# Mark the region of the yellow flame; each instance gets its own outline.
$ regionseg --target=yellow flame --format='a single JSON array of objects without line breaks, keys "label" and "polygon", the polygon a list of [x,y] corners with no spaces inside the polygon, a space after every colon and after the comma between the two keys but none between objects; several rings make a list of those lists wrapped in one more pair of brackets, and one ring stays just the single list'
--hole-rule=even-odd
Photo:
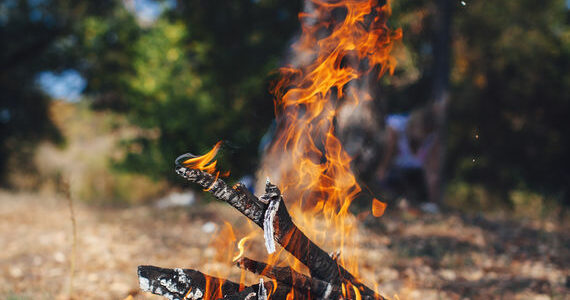
[{"label": "yellow flame", "polygon": [[[310,57],[315,58],[296,67],[290,66],[280,69],[282,77],[272,88],[278,125],[277,134],[265,157],[260,175],[268,176],[276,182],[286,196],[287,205],[298,226],[319,244],[325,242],[335,250],[340,250],[342,254],[338,261],[357,277],[358,272],[354,241],[356,221],[348,209],[353,199],[360,193],[361,189],[351,169],[351,158],[342,147],[341,142],[335,135],[334,122],[340,107],[357,105],[373,98],[364,91],[357,91],[349,83],[373,71],[380,76],[386,72],[392,73],[396,64],[395,60],[390,54],[393,41],[401,38],[401,31],[388,29],[386,23],[391,11],[389,0],[385,5],[379,5],[377,0],[346,0],[330,2],[322,0],[311,0],[315,9],[299,14],[303,31],[299,41],[293,46],[298,57]],[[381,202],[377,200],[373,202],[373,212],[380,216],[383,211]],[[332,17],[340,10],[346,14],[340,21]]]},{"label": "yellow flame", "polygon": [[215,145],[209,152],[201,156],[196,157],[185,160],[182,164],[186,167],[192,169],[196,169],[205,171],[213,175],[216,171],[216,167],[217,161],[212,161],[215,157],[219,150],[221,145],[221,140],[215,144]]},{"label": "yellow flame", "polygon": [[[354,275],[358,277],[358,266],[356,256],[356,219],[349,211],[350,203],[362,191],[351,169],[351,158],[343,148],[341,142],[335,134],[335,119],[341,107],[354,107],[363,101],[369,101],[373,98],[368,93],[350,85],[354,81],[375,71],[380,78],[385,72],[393,73],[396,63],[390,53],[394,41],[401,38],[401,30],[391,30],[386,24],[391,12],[389,0],[383,5],[379,5],[378,0],[341,0],[335,1],[309,0],[314,8],[298,15],[302,25],[302,35],[293,48],[300,62],[280,69],[281,79],[273,84],[272,91],[274,96],[275,112],[278,123],[276,136],[263,160],[260,172],[261,178],[268,177],[282,189],[289,210],[299,228],[318,244],[333,251],[341,251],[338,261]],[[221,144],[217,143],[212,150],[200,157],[186,160],[182,164],[188,167],[201,169],[212,174],[216,171],[216,161],[212,162]],[[267,264],[286,263],[296,270],[303,272],[303,266],[280,248],[266,259]],[[378,217],[384,213],[386,204],[374,198],[372,202],[372,214]],[[239,253],[235,256],[228,250],[232,262],[243,256],[246,243],[250,240],[249,235],[240,240],[238,244]],[[346,297],[351,288],[342,283],[342,294]],[[358,299],[361,293],[352,285]],[[295,298],[291,290],[286,299]],[[339,11],[343,12],[339,18],[334,17]]]},{"label": "yellow flame", "polygon": [[361,300],[361,296],[360,292],[356,286],[352,285],[352,288],[355,294],[355,300]]},{"label": "yellow flame", "polygon": [[240,240],[238,243],[237,248],[238,246],[239,253],[233,257],[232,262],[235,262],[240,259],[243,255],[245,251],[245,243],[251,239],[255,236],[255,232],[253,231],[246,236],[241,239]]}]

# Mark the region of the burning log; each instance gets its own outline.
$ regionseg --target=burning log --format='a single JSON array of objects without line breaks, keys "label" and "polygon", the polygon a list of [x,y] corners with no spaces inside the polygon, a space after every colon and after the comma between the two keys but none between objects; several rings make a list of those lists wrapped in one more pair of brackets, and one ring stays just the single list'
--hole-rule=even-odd
[{"label": "burning log", "polygon": [[265,283],[261,280],[260,284],[252,285],[240,291],[240,285],[228,280],[214,277],[189,269],[167,269],[151,266],[139,266],[138,274],[141,289],[172,299],[233,299],[266,300],[270,297],[276,299],[386,299],[363,284],[339,264],[337,259],[330,256],[307,237],[293,222],[288,212],[279,188],[267,181],[264,194],[258,198],[240,184],[230,187],[221,179],[209,173],[215,171],[198,159],[199,166],[184,163],[198,158],[190,154],[185,154],[176,159],[176,172],[183,177],[200,185],[220,200],[227,202],[264,230],[268,253],[276,250],[274,243],[276,241],[295,257],[309,268],[312,277],[298,273],[287,267],[277,267],[245,258],[238,261],[238,266],[254,273],[266,276],[274,280]]},{"label": "burning log", "polygon": [[233,295],[227,296],[222,299],[227,300],[256,300],[279,299],[291,299],[308,300],[318,298],[308,293],[304,293],[296,289],[282,283],[278,283],[271,281],[265,282],[260,278],[260,283],[255,285],[250,286],[239,292]]},{"label": "burning log", "polygon": [[287,295],[291,294],[296,299],[304,300],[310,298],[308,293],[303,293],[296,289],[286,284],[276,283],[271,281],[265,282],[261,279],[259,284],[252,285],[241,290],[239,284],[226,279],[217,278],[191,269],[168,269],[151,266],[139,266],[138,271],[139,283],[141,290],[159,295],[171,300],[178,299],[185,300],[196,299],[261,300],[267,300],[269,295],[275,299],[286,299]]},{"label": "burning log", "polygon": [[[309,268],[312,277],[336,286],[346,286],[351,287],[365,299],[385,299],[363,284],[323,250],[311,241],[293,222],[288,212],[278,187],[267,181],[264,195],[259,198],[250,193],[244,186],[238,184],[234,187],[230,187],[221,179],[216,176],[202,170],[185,167],[182,162],[196,157],[190,154],[185,154],[176,159],[176,172],[181,176],[190,181],[198,184],[218,199],[227,202],[259,226],[265,230],[267,239],[267,231],[273,231],[272,235],[275,240],[301,262]],[[266,245],[272,243],[266,241]]]},{"label": "burning log", "polygon": [[342,298],[342,288],[318,279],[312,278],[295,271],[289,267],[281,267],[271,266],[265,263],[257,261],[244,257],[237,261],[238,267],[245,269],[253,273],[265,276],[276,280],[281,283],[291,286],[303,292],[308,293],[323,299],[338,299]]},{"label": "burning log", "polygon": [[216,296],[223,297],[223,295],[231,295],[238,292],[240,285],[231,281],[210,276],[194,270],[188,269],[168,269],[151,266],[138,266],[138,273],[139,283],[141,290],[160,295],[172,300],[175,299],[216,299]]}]

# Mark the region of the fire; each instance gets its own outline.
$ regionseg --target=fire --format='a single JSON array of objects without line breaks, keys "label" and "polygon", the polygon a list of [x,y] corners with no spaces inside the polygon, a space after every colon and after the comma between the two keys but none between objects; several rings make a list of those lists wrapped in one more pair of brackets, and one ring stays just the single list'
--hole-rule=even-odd
[{"label": "fire", "polygon": [[[393,73],[396,63],[390,53],[394,41],[401,38],[401,30],[390,30],[385,23],[391,13],[390,2],[380,6],[377,0],[347,0],[335,1],[309,0],[307,10],[299,15],[302,25],[302,35],[294,47],[297,60],[294,65],[279,69],[282,77],[273,87],[275,110],[278,126],[277,135],[264,159],[261,174],[276,182],[286,197],[287,205],[298,226],[318,242],[326,244],[341,252],[340,261],[353,275],[358,273],[354,250],[355,218],[348,210],[352,200],[362,191],[350,167],[351,158],[343,149],[340,141],[335,134],[334,122],[340,107],[357,106],[362,101],[370,101],[372,97],[355,83],[361,78],[374,74],[377,79],[386,72]],[[373,215],[381,216],[386,204],[374,199],[373,204]]]},{"label": "fire", "polygon": [[255,237],[255,231],[251,231],[250,233],[241,239],[240,240],[238,243],[237,248],[238,246],[239,253],[233,257],[232,262],[235,262],[240,259],[243,255],[245,251],[245,243]]},{"label": "fire", "polygon": [[[177,161],[186,158],[188,159],[182,160],[180,164],[187,168],[194,169],[202,170],[208,173],[217,175],[216,177],[220,176],[220,171],[216,171],[217,161],[213,160],[216,156],[221,146],[222,141],[218,141],[215,145],[210,151],[205,154],[201,156],[195,156],[188,154],[186,154],[178,158]],[[229,172],[225,172],[221,174],[223,178],[229,176]]]},{"label": "fire", "polygon": [[[224,226],[217,232],[214,239],[210,241],[210,247],[216,250],[215,261],[223,263],[228,264],[232,262],[233,255],[233,251],[226,251],[226,249],[233,249],[235,244],[236,238],[233,226],[228,222],[224,222]],[[226,274],[214,274],[218,276]]]},{"label": "fire", "polygon": [[372,212],[375,217],[379,217],[383,215],[385,211],[386,207],[386,204],[382,202],[375,198],[374,197],[372,204]]},{"label": "fire", "polygon": [[[260,178],[269,177],[282,191],[289,211],[298,227],[316,243],[338,253],[338,261],[353,275],[358,276],[356,237],[356,217],[349,212],[349,207],[361,190],[351,167],[351,159],[335,134],[335,119],[342,107],[356,107],[361,101],[371,101],[372,97],[362,85],[354,84],[366,76],[378,78],[387,72],[393,73],[396,63],[390,53],[394,41],[401,38],[401,30],[390,30],[386,24],[391,11],[389,0],[381,6],[377,0],[307,0],[307,10],[299,14],[302,25],[302,35],[294,47],[296,58],[291,65],[280,69],[281,79],[273,84],[272,91],[274,96],[275,112],[278,126],[275,138],[264,158],[259,172]],[[216,172],[216,161],[212,162],[220,147],[219,141],[208,153],[200,157],[193,157],[181,162],[185,167],[200,169],[212,174]],[[304,273],[303,266],[280,248],[266,259],[268,264],[276,264],[284,261],[294,269]],[[229,252],[229,259],[234,261],[243,256],[245,245],[253,236],[247,235],[238,242],[239,253]],[[386,204],[374,198],[372,204],[372,214],[378,218],[385,212]],[[342,295],[354,294],[357,299],[361,299],[360,292],[355,286],[342,284]],[[286,299],[295,298],[292,289]],[[240,284],[245,280],[242,272]],[[228,244],[225,249],[235,249]],[[236,242],[232,232],[232,243]]]}]

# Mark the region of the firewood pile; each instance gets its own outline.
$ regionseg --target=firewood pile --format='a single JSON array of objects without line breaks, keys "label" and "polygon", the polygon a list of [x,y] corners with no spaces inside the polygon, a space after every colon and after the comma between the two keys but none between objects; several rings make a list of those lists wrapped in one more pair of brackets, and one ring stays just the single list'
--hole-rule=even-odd
[{"label": "firewood pile", "polygon": [[241,184],[230,187],[216,174],[209,173],[201,168],[192,168],[182,162],[196,157],[190,154],[185,154],[176,159],[176,172],[182,177],[199,185],[218,199],[228,203],[264,230],[265,245],[269,254],[275,252],[275,241],[308,268],[310,272],[310,276],[299,273],[288,267],[278,267],[243,257],[236,262],[238,267],[270,279],[265,281],[261,276],[258,284],[247,286],[221,278],[217,278],[192,269],[166,269],[154,266],[138,266],[138,274],[140,289],[170,299],[246,299],[250,300],[275,299],[386,299],[364,284],[337,262],[336,255],[329,255],[306,236],[294,223],[287,209],[279,188],[267,180],[264,194],[257,197]]}]

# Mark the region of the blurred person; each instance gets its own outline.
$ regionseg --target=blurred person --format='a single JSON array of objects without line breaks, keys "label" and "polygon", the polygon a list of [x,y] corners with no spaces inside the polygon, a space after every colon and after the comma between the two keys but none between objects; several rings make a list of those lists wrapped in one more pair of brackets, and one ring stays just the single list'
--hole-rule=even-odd
[{"label": "blurred person", "polygon": [[439,105],[414,110],[409,114],[391,114],[386,117],[386,141],[384,147],[384,156],[376,171],[377,179],[382,187],[393,190],[397,193],[410,196],[412,200],[419,201],[427,200],[432,205],[421,205],[424,210],[432,212],[438,211],[435,204],[440,202],[441,192],[441,163],[442,155]]},{"label": "blurred person", "polygon": [[385,198],[406,198],[415,202],[423,202],[422,207],[428,211],[435,212],[442,196],[441,164],[443,160],[442,131],[446,101],[441,101],[413,110],[409,113],[391,114],[382,114],[382,109],[374,106],[373,102],[366,101],[359,104],[356,108],[352,107],[345,109],[341,108],[337,116],[336,129],[345,149],[352,158],[352,165],[359,175],[359,179],[363,182],[369,184],[372,189],[378,189],[380,194]]}]

